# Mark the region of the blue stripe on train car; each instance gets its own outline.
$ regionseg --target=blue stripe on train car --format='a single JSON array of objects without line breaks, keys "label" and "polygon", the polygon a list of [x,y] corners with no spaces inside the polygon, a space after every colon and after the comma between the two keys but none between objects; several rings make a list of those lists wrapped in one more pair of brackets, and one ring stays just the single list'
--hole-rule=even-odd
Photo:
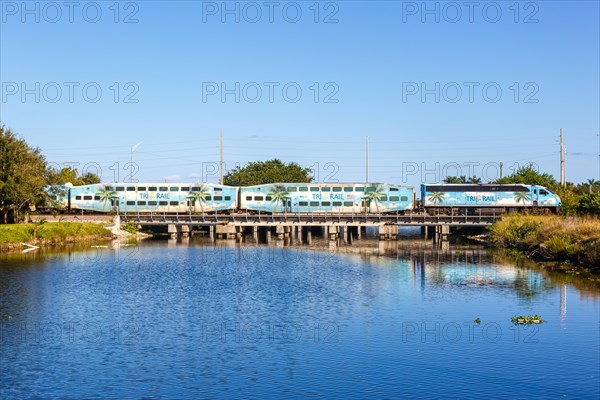
[{"label": "blue stripe on train car", "polygon": [[[270,213],[351,213],[374,212],[389,212],[404,211],[412,209],[414,188],[383,184],[346,183],[332,184],[297,183],[276,183],[244,187],[240,188],[240,209]],[[365,197],[374,200],[364,201]]]}]

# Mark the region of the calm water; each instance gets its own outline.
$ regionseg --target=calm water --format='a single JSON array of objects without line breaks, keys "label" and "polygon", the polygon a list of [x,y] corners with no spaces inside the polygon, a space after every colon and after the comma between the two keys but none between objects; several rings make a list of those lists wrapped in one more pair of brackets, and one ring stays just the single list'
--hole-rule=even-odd
[{"label": "calm water", "polygon": [[[400,240],[398,248],[364,240],[360,245],[341,249],[243,246],[207,246],[195,241],[178,242],[152,241],[134,247],[102,248],[53,253],[0,256],[0,398],[220,398],[229,397],[472,398],[549,398],[596,399],[600,397],[600,291],[577,277],[551,276],[479,249],[455,247],[438,252],[422,241]],[[548,323],[528,328],[511,324],[513,314],[540,314]]]}]

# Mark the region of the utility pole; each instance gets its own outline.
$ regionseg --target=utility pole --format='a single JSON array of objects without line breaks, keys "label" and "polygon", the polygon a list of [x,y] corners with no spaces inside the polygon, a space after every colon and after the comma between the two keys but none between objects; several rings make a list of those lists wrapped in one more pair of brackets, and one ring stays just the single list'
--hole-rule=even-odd
[{"label": "utility pole", "polygon": [[600,180],[600,134],[595,135],[598,136],[599,147],[598,150],[599,164],[598,169],[599,167],[599,182]]},{"label": "utility pole", "polygon": [[566,159],[566,153],[563,134],[563,130],[561,127],[560,132],[560,174],[561,184],[564,188],[566,185],[566,175],[565,166],[566,162],[565,157]]},{"label": "utility pole", "polygon": [[503,164],[501,161],[499,164],[499,168],[500,178],[504,177],[503,176]]},{"label": "utility pole", "polygon": [[223,146],[223,137],[222,128],[220,131],[220,184],[223,185],[224,183],[224,165]]},{"label": "utility pole", "polygon": [[366,183],[369,183],[369,138],[367,135],[366,140]]}]

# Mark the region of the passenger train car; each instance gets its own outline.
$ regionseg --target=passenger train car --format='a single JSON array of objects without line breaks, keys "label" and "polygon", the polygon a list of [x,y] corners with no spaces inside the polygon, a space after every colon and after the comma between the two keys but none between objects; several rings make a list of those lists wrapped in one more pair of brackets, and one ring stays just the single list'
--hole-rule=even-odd
[{"label": "passenger train car", "polygon": [[414,209],[415,188],[384,184],[344,183],[335,184],[305,183],[275,183],[240,188],[240,198],[239,209],[273,213],[362,213],[366,212],[375,213],[403,212]]},{"label": "passenger train car", "polygon": [[424,208],[442,208],[446,207],[473,208],[501,208],[505,211],[516,209],[539,207],[554,211],[562,204],[559,197],[542,186],[518,184],[439,184],[435,185],[421,184],[421,200]]},{"label": "passenger train car", "polygon": [[213,212],[237,209],[237,198],[239,188],[212,184],[177,184],[155,183],[118,183],[116,184],[99,184],[80,186],[73,186],[65,185],[62,191],[64,197],[58,200],[67,209],[83,210],[99,212],[119,211],[125,213],[146,212],[174,213],[193,212]]}]

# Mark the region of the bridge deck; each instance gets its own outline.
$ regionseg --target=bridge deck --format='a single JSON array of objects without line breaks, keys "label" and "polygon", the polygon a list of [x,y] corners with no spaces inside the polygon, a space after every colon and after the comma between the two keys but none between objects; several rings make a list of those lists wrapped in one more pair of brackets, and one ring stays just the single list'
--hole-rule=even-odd
[{"label": "bridge deck", "polygon": [[389,225],[412,226],[436,226],[440,225],[455,226],[489,226],[501,217],[501,214],[487,215],[472,215],[466,216],[411,214],[407,215],[391,214],[234,214],[230,215],[220,214],[191,215],[187,214],[157,214],[145,215],[130,214],[121,216],[121,222],[152,226],[157,226],[171,224],[182,225],[206,226],[232,223],[239,226],[274,225],[284,224],[289,225],[355,225],[370,226]]}]

